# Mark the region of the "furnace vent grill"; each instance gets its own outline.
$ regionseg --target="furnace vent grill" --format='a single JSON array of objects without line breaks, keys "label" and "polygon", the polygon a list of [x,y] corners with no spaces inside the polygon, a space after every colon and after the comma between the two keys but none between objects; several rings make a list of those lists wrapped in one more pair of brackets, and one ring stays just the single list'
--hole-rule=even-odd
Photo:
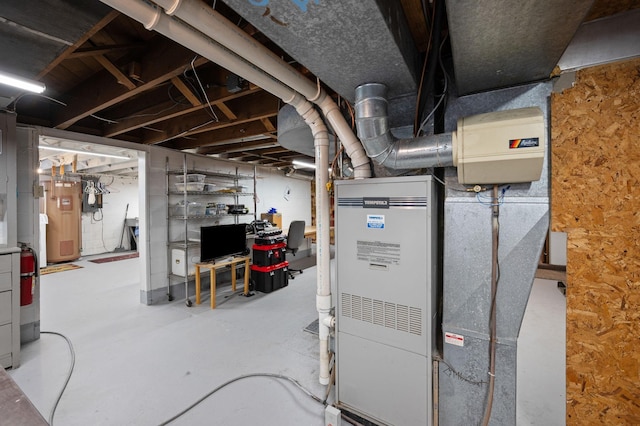
[{"label": "furnace vent grill", "polygon": [[346,293],[341,293],[341,315],[345,317],[404,332],[410,333],[418,336],[422,335],[422,310],[419,308],[383,301]]}]

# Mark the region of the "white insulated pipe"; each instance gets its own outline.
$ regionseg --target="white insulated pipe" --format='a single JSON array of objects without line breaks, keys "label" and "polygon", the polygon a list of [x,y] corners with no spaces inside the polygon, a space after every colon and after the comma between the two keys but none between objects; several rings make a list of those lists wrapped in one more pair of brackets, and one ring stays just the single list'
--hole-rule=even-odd
[{"label": "white insulated pipe", "polygon": [[[141,0],[100,0],[106,4],[143,24],[147,29],[156,31],[259,86],[292,105],[311,127],[314,136],[315,160],[317,165],[328,164],[328,133],[325,125],[315,108],[295,90],[257,68],[247,61],[191,27],[190,16],[183,16],[183,20],[189,25],[169,17],[153,6]],[[317,288],[316,304],[319,316],[320,364],[319,382],[325,385],[329,383],[329,360],[328,343],[329,329],[326,324],[331,308],[330,278],[329,225],[329,199],[326,187],[328,180],[327,168],[319,166],[316,171],[316,216],[318,241],[317,256]],[[361,145],[340,113],[336,104],[320,89],[313,100],[321,102],[320,107],[347,149],[345,139],[351,139],[352,163],[358,162],[359,178],[370,176],[368,160]],[[256,52],[251,51],[250,46],[239,46],[235,49],[250,49],[245,54],[253,59]],[[267,50],[261,46],[261,50]]]}]

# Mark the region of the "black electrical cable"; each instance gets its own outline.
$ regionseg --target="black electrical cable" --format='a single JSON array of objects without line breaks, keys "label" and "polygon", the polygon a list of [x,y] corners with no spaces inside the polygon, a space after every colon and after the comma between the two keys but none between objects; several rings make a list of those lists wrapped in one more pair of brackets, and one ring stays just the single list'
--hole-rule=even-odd
[{"label": "black electrical cable", "polygon": [[428,66],[425,78],[425,84],[423,88],[419,99],[417,108],[418,116],[422,116],[428,97],[435,93],[435,84],[437,68],[439,60],[439,47],[442,41],[442,30],[445,19],[445,5],[443,0],[434,0],[433,24],[431,42],[431,49],[428,54],[428,58],[427,62]]},{"label": "black electrical cable", "polygon": [[166,425],[174,421],[192,409],[212,395],[227,386],[237,381],[248,378],[257,377],[269,377],[288,381],[292,383],[301,390],[308,396],[320,404],[326,406],[322,399],[314,394],[303,386],[296,380],[290,377],[278,374],[270,373],[249,373],[251,374],[242,375],[235,378],[231,379],[215,388],[202,397],[185,409],[171,418],[161,423],[160,426]]},{"label": "black electrical cable", "polygon": [[482,426],[488,426],[491,416],[492,406],[494,395],[495,380],[496,344],[497,333],[496,314],[496,302],[497,288],[499,277],[498,250],[499,240],[499,203],[498,185],[494,185],[493,192],[492,219],[492,259],[491,282],[491,292],[490,325],[490,345],[489,354],[490,360],[489,373],[489,387]]},{"label": "black electrical cable", "polygon": [[53,426],[53,421],[56,409],[67,386],[70,380],[72,374],[74,370],[75,362],[75,352],[72,344],[69,338],[62,334],[57,332],[49,331],[41,331],[41,334],[48,334],[57,335],[65,339],[68,345],[70,351],[71,357],[71,362],[68,374],[63,386],[58,395],[55,402],[50,414],[49,419],[49,425]]}]

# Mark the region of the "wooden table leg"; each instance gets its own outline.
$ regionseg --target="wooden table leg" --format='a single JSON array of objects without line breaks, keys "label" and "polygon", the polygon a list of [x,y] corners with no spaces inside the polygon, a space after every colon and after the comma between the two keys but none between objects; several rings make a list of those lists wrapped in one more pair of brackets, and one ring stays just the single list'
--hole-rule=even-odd
[{"label": "wooden table leg", "polygon": [[236,288],[236,269],[237,265],[236,263],[232,263],[231,266],[231,275],[232,291],[235,292]]},{"label": "wooden table leg", "polygon": [[244,283],[244,294],[245,296],[249,294],[249,260],[248,257],[245,261]]},{"label": "wooden table leg", "polygon": [[195,267],[195,282],[196,290],[195,288],[196,296],[196,304],[200,304],[201,302],[201,287],[200,272],[200,268],[197,264]]},{"label": "wooden table leg", "polygon": [[210,291],[211,295],[210,297],[211,309],[214,309],[216,305],[216,273],[215,268],[210,268]]}]

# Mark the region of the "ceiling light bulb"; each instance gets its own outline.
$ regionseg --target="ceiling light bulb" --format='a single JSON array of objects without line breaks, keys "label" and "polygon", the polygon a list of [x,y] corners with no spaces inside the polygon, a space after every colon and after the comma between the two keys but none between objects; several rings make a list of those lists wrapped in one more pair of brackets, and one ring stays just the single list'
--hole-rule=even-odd
[{"label": "ceiling light bulb", "polygon": [[44,145],[40,145],[39,148],[42,149],[63,152],[69,153],[82,154],[92,156],[128,160],[132,158],[125,156],[99,153],[95,152],[78,150],[74,149],[48,146]]},{"label": "ceiling light bulb", "polygon": [[42,93],[46,88],[44,84],[40,82],[33,80],[26,79],[0,70],[0,83],[21,89],[36,93]]}]

